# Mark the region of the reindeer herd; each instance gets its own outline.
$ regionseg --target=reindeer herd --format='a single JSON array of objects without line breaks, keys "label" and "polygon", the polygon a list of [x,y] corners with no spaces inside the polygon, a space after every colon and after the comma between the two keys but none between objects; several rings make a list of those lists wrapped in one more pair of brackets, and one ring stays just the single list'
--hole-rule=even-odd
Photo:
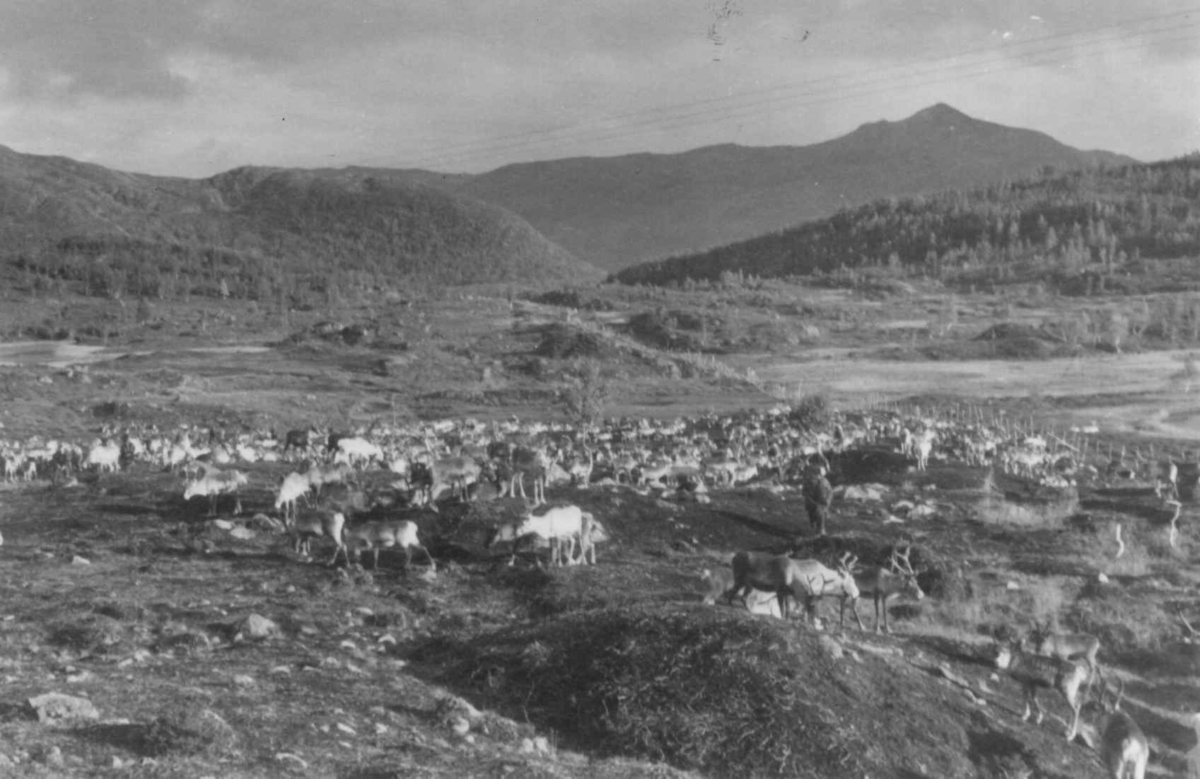
[{"label": "reindeer herd", "polygon": [[[813,466],[859,446],[889,447],[919,472],[942,460],[991,467],[1043,486],[1062,487],[1084,477],[1107,479],[1154,469],[1140,453],[1103,456],[1087,428],[1054,433],[961,407],[940,417],[890,408],[837,416],[822,430],[796,422],[786,407],[722,416],[711,414],[684,420],[623,419],[588,428],[539,422],[458,420],[408,425],[377,423],[354,432],[296,428],[279,435],[265,429],[229,435],[217,427],[185,427],[168,434],[147,427],[106,429],[88,446],[54,440],[0,441],[0,460],[6,481],[42,479],[65,484],[87,472],[101,476],[142,462],[184,475],[183,499],[208,498],[208,515],[215,515],[221,498],[232,499],[234,514],[241,511],[240,492],[264,471],[273,473],[274,508],[297,553],[308,556],[314,538],[334,545],[329,564],[371,553],[377,568],[381,549],[401,549],[407,566],[418,551],[433,571],[437,566],[411,518],[393,516],[405,509],[437,511],[449,502],[470,503],[521,497],[524,511],[493,526],[483,546],[510,543],[509,564],[515,563],[522,547],[538,541],[550,547],[550,565],[596,564],[596,546],[609,538],[601,521],[576,505],[546,505],[548,488],[566,485],[668,491],[704,503],[708,490],[758,485],[784,489],[796,486]],[[734,553],[726,570],[704,571],[709,602],[741,600],[747,608],[790,618],[796,603],[810,622],[820,598],[838,597],[841,628],[848,605],[861,631],[857,600],[870,598],[875,608],[874,630],[889,633],[888,602],[900,597],[925,598],[907,547],[893,547],[886,564],[863,567],[847,552],[831,568],[821,561],[748,550]],[[1095,637],[1051,632],[1049,625],[1038,625],[1031,636],[1029,653],[1019,643],[1001,647],[994,662],[1026,690],[1026,718],[1037,709],[1037,689],[1057,689],[1075,713],[1068,737],[1077,735],[1082,685],[1100,675]],[[1108,708],[1110,724],[1103,737],[1105,758],[1141,777],[1148,749],[1136,722],[1118,710],[1120,694]],[[1154,475],[1158,493],[1178,506],[1178,464],[1167,460]],[[357,485],[367,476],[386,477],[388,488],[368,493]],[[277,464],[248,474],[232,466],[256,463]]]}]

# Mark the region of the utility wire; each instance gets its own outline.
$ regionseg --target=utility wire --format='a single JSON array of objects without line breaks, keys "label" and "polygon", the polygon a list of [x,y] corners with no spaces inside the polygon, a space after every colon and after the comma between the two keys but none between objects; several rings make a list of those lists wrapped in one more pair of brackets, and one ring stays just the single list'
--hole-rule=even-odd
[{"label": "utility wire", "polygon": [[[569,142],[604,141],[701,124],[720,123],[757,113],[759,108],[775,105],[807,106],[850,99],[878,93],[881,89],[853,92],[878,83],[885,90],[918,88],[993,73],[1045,65],[1143,46],[1156,35],[1179,32],[1200,26],[1200,22],[1159,26],[1139,31],[1128,28],[1190,16],[1195,8],[1124,21],[1087,30],[1064,32],[983,50],[967,50],[935,58],[917,58],[893,67],[864,69],[856,72],[753,90],[730,96],[718,97],[614,115],[603,120],[606,125],[629,119],[619,127],[575,133],[582,125],[563,125],[525,133],[497,136],[484,143],[458,143],[431,149],[411,165],[424,166],[437,162],[443,164]],[[945,70],[937,64],[982,57],[962,64],[954,75],[929,81],[917,80],[920,76]],[[1130,45],[1088,53],[1087,49],[1112,40],[1145,38]],[[831,99],[798,101],[832,92],[836,93]],[[1069,43],[1047,47],[1044,43],[1065,40]],[[896,72],[916,65],[921,69],[905,73]],[[1066,52],[1066,58],[1044,58]],[[1006,63],[1005,68],[990,68],[995,63]],[[1104,31],[1109,35],[1088,38]],[[1190,38],[1171,38],[1162,43]],[[1026,52],[1020,49],[1043,46]]]}]

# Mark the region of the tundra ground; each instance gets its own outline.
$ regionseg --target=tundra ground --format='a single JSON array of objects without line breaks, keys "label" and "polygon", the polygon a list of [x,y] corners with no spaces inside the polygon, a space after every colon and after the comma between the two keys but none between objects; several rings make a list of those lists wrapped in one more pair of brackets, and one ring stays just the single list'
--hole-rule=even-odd
[{"label": "tundra ground", "polygon": [[[384,551],[379,572],[303,561],[256,513],[274,514],[272,488],[287,470],[283,464],[246,466],[251,481],[237,537],[208,521],[204,501],[183,504],[180,477],[143,466],[64,487],[42,482],[7,484],[0,493],[0,679],[0,751],[27,775],[244,776],[660,776],[677,770],[712,775],[779,770],[810,776],[1100,776],[1094,749],[1064,742],[1066,705],[1043,692],[1049,716],[1041,727],[1020,721],[1021,691],[989,665],[993,637],[1049,617],[1102,638],[1101,665],[1127,682],[1125,706],[1151,738],[1151,775],[1178,776],[1195,738],[1183,717],[1200,709],[1200,650],[1176,613],[1198,625],[1195,506],[1186,501],[1178,549],[1167,545],[1164,516],[1147,480],[1084,479],[1076,504],[1033,507],[1006,499],[987,470],[935,459],[921,474],[883,442],[832,462],[834,485],[883,484],[881,501],[835,501],[831,538],[805,543],[801,550],[823,558],[850,549],[869,559],[897,541],[911,542],[929,599],[892,606],[894,635],[813,630],[702,603],[701,569],[724,565],[736,549],[787,550],[804,528],[802,500],[794,489],[715,489],[707,506],[617,488],[551,489],[550,500],[576,502],[603,522],[614,539],[600,548],[598,566],[543,571],[480,545],[488,524],[519,509],[516,500],[462,508],[420,519],[440,566],[434,578]],[[307,422],[349,428],[380,418],[565,418],[563,401],[580,357],[601,360],[613,385],[606,413],[672,415],[777,404],[789,394],[827,393],[844,410],[898,399],[934,411],[966,403],[1058,430],[1098,421],[1091,457],[1100,466],[1110,446],[1183,459],[1191,445],[1186,353],[1082,354],[1002,365],[1012,384],[947,384],[945,361],[923,362],[917,350],[888,363],[907,383],[897,389],[875,360],[896,342],[835,328],[836,315],[824,308],[822,343],[774,352],[742,346],[678,361],[680,352],[618,337],[567,344],[580,351],[556,355],[546,327],[572,322],[554,308],[482,296],[375,313],[370,342],[297,313],[284,322],[240,309],[181,310],[111,336],[91,364],[27,353],[1,369],[3,437],[54,436],[89,439],[104,425],[134,422],[286,428]],[[23,701],[50,690],[88,697],[101,712],[97,722],[52,728],[29,719]],[[271,619],[278,628],[262,640],[249,637],[243,623],[251,613]],[[884,523],[900,500],[931,507],[928,515]],[[1115,523],[1124,526],[1127,554],[1115,560]],[[855,383],[856,359],[878,379]],[[767,305],[736,314],[771,320]],[[921,302],[895,316],[920,320]],[[819,606],[828,626],[836,605]]]}]

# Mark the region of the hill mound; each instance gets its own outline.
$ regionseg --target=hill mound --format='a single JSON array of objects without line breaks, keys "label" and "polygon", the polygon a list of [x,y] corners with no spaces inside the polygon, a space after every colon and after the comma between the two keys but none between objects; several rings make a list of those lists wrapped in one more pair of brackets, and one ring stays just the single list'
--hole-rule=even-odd
[{"label": "hill mound", "polygon": [[[582,611],[537,624],[516,626],[468,641],[435,638],[415,653],[415,658],[437,681],[498,711],[559,729],[563,741],[602,755],[638,755],[714,775],[824,777],[899,776],[997,776],[1013,770],[1063,778],[1053,758],[1063,734],[1047,732],[1017,734],[974,701],[962,673],[882,648],[877,653],[773,620],[762,620],[735,609],[682,605],[676,607]],[[964,660],[986,673],[983,647],[963,647]],[[1027,742],[1057,739],[1059,743],[1042,750]]]},{"label": "hill mound", "polygon": [[309,288],[318,292],[355,285],[412,281],[446,284],[485,282],[549,282],[598,278],[599,271],[579,261],[535,231],[525,221],[500,207],[395,177],[378,177],[361,170],[328,171],[240,168],[202,181],[128,174],[59,157],[26,156],[0,146],[0,237],[26,270],[41,271],[44,277],[86,283],[90,292],[163,296],[162,275],[169,274],[200,294],[216,293],[252,298]]}]

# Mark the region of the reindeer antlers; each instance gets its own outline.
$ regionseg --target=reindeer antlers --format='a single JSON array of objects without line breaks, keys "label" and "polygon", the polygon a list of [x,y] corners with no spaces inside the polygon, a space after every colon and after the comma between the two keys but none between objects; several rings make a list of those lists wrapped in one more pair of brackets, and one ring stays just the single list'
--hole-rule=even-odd
[{"label": "reindeer antlers", "polygon": [[890,558],[890,564],[894,571],[911,575],[915,575],[910,559],[912,548],[911,544],[904,546],[903,554],[898,546],[893,546]]}]

